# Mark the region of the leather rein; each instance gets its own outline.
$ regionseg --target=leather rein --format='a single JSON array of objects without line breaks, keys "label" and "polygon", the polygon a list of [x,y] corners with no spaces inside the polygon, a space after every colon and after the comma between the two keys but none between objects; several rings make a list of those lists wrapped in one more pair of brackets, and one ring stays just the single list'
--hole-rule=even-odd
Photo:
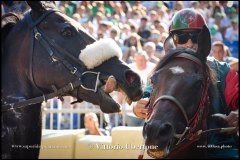
[{"label": "leather rein", "polygon": [[[58,55],[58,56],[54,53],[52,48],[58,52],[58,53],[62,53],[69,58],[78,64],[82,66],[84,66],[83,71],[86,68],[83,62],[76,58],[65,49],[59,45],[42,33],[40,31],[37,25],[41,23],[47,16],[54,12],[61,12],[58,10],[47,10],[43,15],[34,22],[33,22],[29,11],[26,15],[30,24],[30,28],[33,29],[34,37],[33,39],[37,39],[35,40],[40,43],[43,48],[48,52],[50,58],[51,58],[52,62],[61,62],[70,72],[72,74],[76,76],[78,80],[74,81],[76,82],[71,82],[65,86],[59,89],[57,89],[53,84],[52,87],[54,91],[53,93],[45,94],[38,88],[35,82],[33,77],[32,60],[33,48],[32,50],[30,68],[30,77],[33,84],[35,88],[39,90],[41,92],[42,96],[20,101],[15,103],[9,103],[6,101],[2,101],[1,113],[5,112],[24,107],[34,104],[39,103],[43,103],[41,102],[46,101],[55,97],[59,97],[63,102],[63,100],[62,96],[66,93],[75,89],[79,87],[82,87],[83,89],[95,92],[97,91],[97,88],[100,82],[99,78],[100,72],[85,71],[86,72],[80,73],[77,69],[77,67],[75,67],[66,60]],[[96,80],[95,87],[94,89],[88,88],[84,86],[81,80],[83,75],[87,75],[88,74],[95,74],[96,76]]]}]

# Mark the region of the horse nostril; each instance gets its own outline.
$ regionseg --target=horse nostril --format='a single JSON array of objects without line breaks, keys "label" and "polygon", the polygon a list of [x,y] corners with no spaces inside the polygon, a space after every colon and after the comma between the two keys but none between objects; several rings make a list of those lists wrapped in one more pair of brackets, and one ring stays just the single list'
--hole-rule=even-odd
[{"label": "horse nostril", "polygon": [[130,86],[136,82],[139,78],[139,76],[135,73],[129,70],[130,71],[127,71],[125,72],[125,76],[127,81]]},{"label": "horse nostril", "polygon": [[168,123],[165,123],[163,124],[159,127],[158,134],[162,136],[166,136],[165,135],[167,136],[169,135],[173,132],[173,128],[172,125]]},{"label": "horse nostril", "polygon": [[151,121],[145,124],[143,129],[144,133],[144,137],[147,136],[152,135],[150,136],[163,137],[170,137],[173,133],[173,128],[171,124],[169,123],[162,123],[162,122],[158,120],[153,120],[155,121]]}]

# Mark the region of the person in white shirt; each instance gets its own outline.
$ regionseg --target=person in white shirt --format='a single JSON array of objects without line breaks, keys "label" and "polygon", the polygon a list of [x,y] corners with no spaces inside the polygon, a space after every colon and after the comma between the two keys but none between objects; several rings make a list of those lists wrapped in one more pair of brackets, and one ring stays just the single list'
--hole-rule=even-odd
[{"label": "person in white shirt", "polygon": [[139,74],[143,82],[143,85],[145,85],[147,81],[147,77],[150,72],[152,71],[156,64],[153,63],[149,61],[149,57],[146,52],[147,51],[142,50],[137,52],[134,55],[134,62],[129,64],[128,66],[137,73]]},{"label": "person in white shirt", "polygon": [[[141,79],[142,79],[143,87],[143,89],[146,84],[148,79],[148,78],[153,70],[156,64],[153,63],[149,61],[149,58],[146,52],[142,50],[137,52],[134,55],[134,62],[129,64],[128,66],[133,70],[140,75]],[[131,112],[126,114],[126,124],[129,126],[143,126],[144,122],[144,119],[141,119],[137,118],[135,114]],[[132,112],[132,109],[133,105],[129,105],[124,101],[122,101],[122,105],[124,109],[131,110]],[[122,99],[124,99],[123,97]]]},{"label": "person in white shirt", "polygon": [[234,17],[231,21],[232,22],[232,26],[226,30],[225,37],[226,40],[231,41],[238,41],[239,30],[238,27],[238,17]]}]

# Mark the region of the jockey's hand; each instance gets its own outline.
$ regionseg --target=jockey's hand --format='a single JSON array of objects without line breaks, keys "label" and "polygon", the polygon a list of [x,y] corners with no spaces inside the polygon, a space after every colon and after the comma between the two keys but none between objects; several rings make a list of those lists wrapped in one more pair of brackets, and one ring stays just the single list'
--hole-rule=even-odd
[{"label": "jockey's hand", "polygon": [[229,113],[230,114],[226,116],[225,120],[226,120],[228,125],[232,127],[236,127],[236,129],[232,132],[237,132],[239,129],[239,120],[238,116],[239,114],[237,109],[236,111],[232,111]]},{"label": "jockey's hand", "polygon": [[143,99],[139,100],[136,104],[133,105],[133,112],[137,117],[142,118],[146,118],[147,116],[147,112],[148,108],[147,110],[146,105],[147,104],[149,100],[147,99]]},{"label": "jockey's hand", "polygon": [[234,111],[232,111],[228,114],[230,115],[222,114],[218,113],[211,115],[211,121],[214,121],[215,123],[225,127],[235,127],[235,129],[231,130],[226,131],[228,132],[224,132],[228,134],[233,134],[237,132],[238,132],[239,127],[238,126],[238,110]]}]

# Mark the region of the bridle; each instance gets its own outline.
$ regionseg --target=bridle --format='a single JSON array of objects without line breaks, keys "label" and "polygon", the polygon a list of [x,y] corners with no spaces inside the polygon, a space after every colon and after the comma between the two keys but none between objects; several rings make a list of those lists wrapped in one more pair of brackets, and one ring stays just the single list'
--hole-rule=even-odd
[{"label": "bridle", "polygon": [[[155,100],[152,106],[149,106],[150,110],[149,108],[148,119],[149,119],[151,115],[153,109],[159,101],[169,101],[175,104],[176,107],[178,107],[185,120],[187,124],[183,133],[179,134],[174,134],[174,138],[178,139],[177,140],[177,143],[173,146],[171,155],[175,154],[183,150],[188,147],[188,146],[194,142],[195,142],[201,138],[201,136],[205,135],[210,132],[227,132],[234,129],[234,127],[224,128],[219,128],[213,129],[203,130],[202,125],[206,124],[206,122],[208,111],[210,104],[209,95],[208,97],[208,92],[210,81],[209,76],[205,75],[203,78],[204,80],[202,92],[200,101],[198,105],[198,109],[193,117],[189,118],[184,108],[178,99],[173,96],[169,95],[162,95]],[[203,62],[198,58],[192,54],[188,53],[182,53],[178,55],[177,54],[176,58],[182,58],[187,59],[192,61],[198,65],[202,68],[203,68]]]},{"label": "bridle", "polygon": [[[59,89],[57,89],[55,85],[52,85],[54,92],[45,95],[43,91],[37,87],[33,77],[33,62],[34,45],[32,45],[29,69],[30,69],[30,78],[33,85],[42,95],[42,96],[37,97],[26,100],[22,100],[18,102],[14,103],[9,103],[6,101],[2,100],[2,104],[1,111],[4,112],[13,110],[17,108],[20,108],[28,106],[32,104],[40,103],[47,100],[55,97],[59,97],[62,101],[63,100],[62,96],[66,93],[72,91],[77,88],[81,87],[86,90],[97,92],[97,88],[100,83],[99,77],[101,72],[86,71],[85,72],[86,68],[83,62],[76,58],[68,51],[52,40],[46,35],[42,32],[40,30],[38,26],[47,16],[54,12],[60,12],[59,10],[51,9],[53,10],[48,10],[40,17],[34,22],[33,21],[31,17],[30,12],[26,13],[26,17],[30,27],[33,31],[33,44],[35,39],[36,39],[36,41],[40,43],[42,47],[46,50],[50,57],[52,62],[59,62],[63,65],[68,69],[70,73],[76,76],[78,80],[74,81],[76,82],[71,82],[65,86]],[[96,77],[95,87],[92,89],[84,86],[82,82],[82,77],[87,75],[88,74],[94,74]],[[60,56],[60,54],[55,54],[54,49],[58,53],[61,53],[66,56],[77,64],[83,66],[82,73],[79,72],[76,67]]]}]

